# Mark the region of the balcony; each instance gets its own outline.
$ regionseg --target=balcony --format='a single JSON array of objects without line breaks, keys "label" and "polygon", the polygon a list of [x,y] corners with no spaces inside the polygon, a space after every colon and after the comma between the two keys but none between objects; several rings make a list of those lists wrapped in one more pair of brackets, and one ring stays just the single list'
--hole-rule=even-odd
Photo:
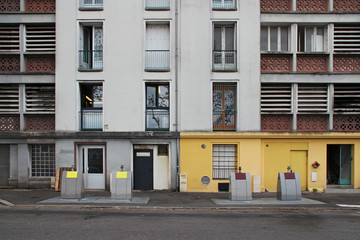
[{"label": "balcony", "polygon": [[169,129],[169,112],[168,110],[150,109],[148,110],[146,110],[146,130],[159,130],[168,131]]},{"label": "balcony", "polygon": [[103,51],[101,50],[80,50],[79,53],[79,70],[88,71],[101,71],[103,68]]},{"label": "balcony", "polygon": [[170,57],[170,51],[168,50],[146,50],[145,55],[145,71],[170,71],[170,65],[169,67]]},{"label": "balcony", "polygon": [[234,0],[213,0],[213,2],[212,6],[213,10],[236,10],[236,1]]},{"label": "balcony", "polygon": [[79,112],[80,126],[80,130],[84,131],[101,131],[103,126],[103,116],[102,109],[96,110],[91,110],[85,109]]},{"label": "balcony", "polygon": [[80,4],[79,9],[82,10],[102,10],[103,8],[103,0],[80,0]]},{"label": "balcony", "polygon": [[145,10],[169,10],[170,8],[170,0],[146,0]]},{"label": "balcony", "polygon": [[213,53],[213,71],[237,71],[237,63],[236,58],[237,60],[237,54],[236,50],[214,50]]}]

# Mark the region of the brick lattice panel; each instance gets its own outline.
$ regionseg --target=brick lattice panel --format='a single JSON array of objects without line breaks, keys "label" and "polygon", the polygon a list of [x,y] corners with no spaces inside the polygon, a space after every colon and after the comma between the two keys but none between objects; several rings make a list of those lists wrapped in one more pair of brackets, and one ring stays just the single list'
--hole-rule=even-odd
[{"label": "brick lattice panel", "polygon": [[261,131],[268,132],[291,132],[292,128],[292,115],[262,115],[261,118]]},{"label": "brick lattice panel", "polygon": [[20,11],[20,0],[0,0],[0,12],[16,12]]},{"label": "brick lattice panel", "polygon": [[297,55],[297,72],[327,72],[328,70],[328,55]]},{"label": "brick lattice panel", "polygon": [[26,56],[26,72],[55,72],[55,56],[53,55],[48,55],[36,56],[28,55],[30,56]]},{"label": "brick lattice panel", "polygon": [[334,115],[333,122],[333,131],[340,132],[359,132],[360,130],[360,115]]},{"label": "brick lattice panel", "polygon": [[360,55],[334,55],[333,62],[333,71],[336,72],[360,72]]},{"label": "brick lattice panel", "polygon": [[28,12],[55,12],[56,8],[56,0],[25,0],[25,10]]},{"label": "brick lattice panel", "polygon": [[20,56],[18,55],[0,55],[0,72],[20,72]]},{"label": "brick lattice panel", "polygon": [[327,12],[328,10],[328,0],[297,0],[296,3],[296,5],[297,11],[304,12]]},{"label": "brick lattice panel", "polygon": [[265,54],[261,55],[261,71],[264,72],[291,72],[291,59],[292,55],[282,55],[272,54],[270,55]]},{"label": "brick lattice panel", "polygon": [[333,11],[338,12],[355,12],[360,11],[360,0],[333,0]]},{"label": "brick lattice panel", "polygon": [[261,0],[261,12],[286,12],[291,11],[291,0]]},{"label": "brick lattice panel", "polygon": [[20,117],[17,115],[0,115],[0,132],[3,131],[19,131],[20,129]]},{"label": "brick lattice panel", "polygon": [[328,115],[297,115],[297,131],[302,132],[309,132],[328,131]]},{"label": "brick lattice panel", "polygon": [[55,116],[53,115],[30,115],[26,116],[26,131],[40,131],[42,132],[55,131]]}]

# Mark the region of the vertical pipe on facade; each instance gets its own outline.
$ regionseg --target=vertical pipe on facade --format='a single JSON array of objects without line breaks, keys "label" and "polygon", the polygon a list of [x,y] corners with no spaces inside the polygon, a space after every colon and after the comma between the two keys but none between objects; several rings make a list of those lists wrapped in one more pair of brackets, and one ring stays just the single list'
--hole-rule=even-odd
[{"label": "vertical pipe on facade", "polygon": [[[178,82],[179,75],[178,73],[179,55],[178,50],[179,52],[179,43],[178,36],[179,38],[178,30],[179,32],[178,21],[178,10],[179,12],[178,0],[175,0],[175,103],[175,130],[176,134],[179,134],[179,127],[178,129],[179,121],[179,106],[178,100],[179,98],[178,93],[179,89]],[[180,146],[179,137],[177,137],[176,140],[176,187],[179,191],[180,177],[180,168],[179,170],[180,164]]]}]

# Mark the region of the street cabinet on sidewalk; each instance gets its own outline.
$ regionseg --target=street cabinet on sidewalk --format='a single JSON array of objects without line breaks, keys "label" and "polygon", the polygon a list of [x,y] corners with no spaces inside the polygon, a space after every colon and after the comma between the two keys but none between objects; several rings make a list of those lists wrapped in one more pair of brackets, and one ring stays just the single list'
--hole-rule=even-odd
[{"label": "street cabinet on sidewalk", "polygon": [[289,172],[285,173],[281,171],[278,175],[277,192],[277,199],[280,200],[301,200],[301,188],[300,177],[298,172],[292,173],[294,172]]},{"label": "street cabinet on sidewalk", "polygon": [[132,186],[131,171],[115,171],[112,173],[111,186],[111,198],[118,199],[127,200],[131,200],[132,198]]},{"label": "street cabinet on sidewalk", "polygon": [[251,182],[251,178],[250,173],[231,173],[230,179],[231,189],[230,196],[230,200],[235,201],[248,201],[252,200]]},{"label": "street cabinet on sidewalk", "polygon": [[62,178],[61,191],[61,198],[67,198],[65,199],[74,198],[82,198],[84,190],[83,175],[81,172],[75,171],[64,171],[63,174]]}]

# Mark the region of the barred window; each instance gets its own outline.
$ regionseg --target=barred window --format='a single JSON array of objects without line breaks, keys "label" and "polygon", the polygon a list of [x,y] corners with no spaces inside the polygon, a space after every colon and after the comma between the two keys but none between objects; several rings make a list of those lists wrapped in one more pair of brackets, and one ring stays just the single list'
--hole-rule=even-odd
[{"label": "barred window", "polygon": [[225,144],[227,145],[213,145],[213,179],[229,179],[230,174],[236,171],[237,167],[237,145],[231,145]]},{"label": "barred window", "polygon": [[55,147],[54,143],[49,145],[31,145],[31,155],[32,167],[31,176],[36,177],[48,177],[55,176],[56,171],[55,168]]}]

